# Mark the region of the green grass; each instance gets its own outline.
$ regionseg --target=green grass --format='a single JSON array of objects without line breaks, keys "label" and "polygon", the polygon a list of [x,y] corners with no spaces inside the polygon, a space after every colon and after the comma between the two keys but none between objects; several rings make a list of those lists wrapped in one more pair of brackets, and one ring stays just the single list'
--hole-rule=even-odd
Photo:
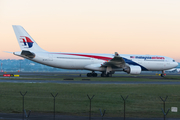
[{"label": "green grass", "polygon": [[[168,98],[166,104],[166,108],[175,107],[180,108],[180,89],[179,85],[116,85],[110,84],[106,85],[100,84],[57,84],[35,83],[0,83],[0,112],[16,113],[20,113],[22,110],[22,97],[19,92],[25,93],[27,91],[25,98],[25,110],[32,110],[32,112],[38,112],[49,113],[53,112],[53,98],[50,93],[54,94],[58,93],[56,100],[56,112],[59,114],[75,115],[88,116],[89,106],[89,100],[87,94],[90,96],[95,95],[95,96],[92,100],[92,112],[93,116],[100,116],[99,108],[107,110],[105,116],[114,117],[123,117],[123,102],[120,95],[124,96],[129,95],[126,104],[126,117],[162,117],[161,107],[163,109],[163,104],[159,97],[161,95],[164,99],[167,94]],[[180,113],[179,111],[176,113],[169,113],[167,117],[180,117]]]},{"label": "green grass", "polygon": [[175,79],[180,80],[180,76],[175,75],[177,76],[173,75],[169,75],[164,77],[166,79]]},{"label": "green grass", "polygon": [[50,76],[46,77],[42,76],[41,77],[35,76],[31,77],[33,76],[29,76],[25,77],[5,77],[0,79],[17,80],[52,80],[63,81],[64,78],[73,78],[75,82],[76,81],[82,81],[82,79],[90,79],[92,81],[119,81],[124,82],[122,81],[127,82],[127,81],[129,82],[133,81],[142,82],[148,82],[152,81],[161,82],[166,81],[166,82],[174,80],[172,81],[176,82],[174,81],[179,82],[180,82],[180,77],[178,76],[167,76],[162,79],[161,77],[154,78],[150,79],[151,78],[146,78],[130,77],[105,77],[107,78],[101,77],[58,77]]}]

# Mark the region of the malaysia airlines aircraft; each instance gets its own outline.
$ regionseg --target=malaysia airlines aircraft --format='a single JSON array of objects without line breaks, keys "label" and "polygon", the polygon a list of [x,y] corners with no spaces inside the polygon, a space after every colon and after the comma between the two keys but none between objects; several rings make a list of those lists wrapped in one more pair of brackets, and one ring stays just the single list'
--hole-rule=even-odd
[{"label": "malaysia airlines aircraft", "polygon": [[87,73],[87,77],[97,77],[97,73],[94,71],[98,71],[102,72],[101,77],[111,77],[115,72],[116,71],[123,71],[129,74],[136,75],[140,74],[142,70],[143,71],[162,71],[161,77],[162,76],[163,78],[164,74],[164,70],[167,70],[175,67],[179,64],[176,61],[171,58],[163,56],[155,55],[132,55],[118,54],[116,51],[115,54],[105,54],[77,53],[55,52],[48,52],[42,49],[25,30],[24,28],[18,25],[13,25],[13,28],[17,38],[21,51],[19,52],[13,52],[13,54],[42,64],[58,68],[69,69],[84,70],[88,70],[93,72]]}]

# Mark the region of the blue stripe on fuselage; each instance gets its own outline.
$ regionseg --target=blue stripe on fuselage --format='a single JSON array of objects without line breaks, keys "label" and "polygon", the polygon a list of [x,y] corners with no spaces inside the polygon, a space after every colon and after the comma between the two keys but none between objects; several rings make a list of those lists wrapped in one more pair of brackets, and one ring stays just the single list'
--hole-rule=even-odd
[{"label": "blue stripe on fuselage", "polygon": [[139,64],[133,61],[123,57],[124,61],[128,64],[131,65],[135,65],[140,66],[143,71],[147,71],[149,70]]}]

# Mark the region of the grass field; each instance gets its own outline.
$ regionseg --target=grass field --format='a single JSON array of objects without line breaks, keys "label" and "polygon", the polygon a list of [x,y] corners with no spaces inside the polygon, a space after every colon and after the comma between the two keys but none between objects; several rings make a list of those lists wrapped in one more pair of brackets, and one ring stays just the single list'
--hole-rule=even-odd
[{"label": "grass field", "polygon": [[[161,109],[163,106],[162,102],[158,96],[162,96],[164,99],[168,94],[168,98],[166,104],[166,110],[171,107],[176,107],[180,108],[180,85],[115,85],[111,84],[107,85],[95,84],[58,84],[36,83],[0,83],[0,112],[16,113],[20,113],[22,110],[22,97],[19,92],[25,93],[27,91],[25,98],[25,110],[32,110],[32,112],[36,112],[49,113],[53,112],[53,98],[50,93],[54,94],[58,93],[56,100],[56,111],[58,114],[75,115],[88,116],[89,106],[89,100],[87,94],[90,96],[95,95],[95,96],[92,100],[92,116],[100,116],[99,108],[107,110],[105,116],[114,117],[123,117],[123,101],[121,95],[125,96],[129,95],[126,104],[126,117],[162,117],[163,115]],[[167,117],[176,118],[176,117],[180,118],[180,113],[179,111],[175,113],[170,112]]]}]

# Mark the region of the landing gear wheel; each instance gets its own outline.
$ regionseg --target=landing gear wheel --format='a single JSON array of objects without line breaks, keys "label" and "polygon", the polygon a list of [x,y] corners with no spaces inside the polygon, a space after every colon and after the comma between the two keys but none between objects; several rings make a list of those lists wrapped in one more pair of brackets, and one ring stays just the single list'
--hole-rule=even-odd
[{"label": "landing gear wheel", "polygon": [[87,77],[97,77],[97,73],[87,73]]},{"label": "landing gear wheel", "polygon": [[101,77],[106,77],[106,75],[107,74],[103,73],[102,72]]},{"label": "landing gear wheel", "polygon": [[162,71],[161,77],[165,77],[166,75],[164,71]]},{"label": "landing gear wheel", "polygon": [[161,77],[165,77],[165,74],[161,74]]},{"label": "landing gear wheel", "polygon": [[108,72],[107,77],[112,77],[112,74],[109,74]]},{"label": "landing gear wheel", "polygon": [[103,77],[103,74],[101,74],[101,77]]},{"label": "landing gear wheel", "polygon": [[92,77],[92,73],[87,73],[87,77]]},{"label": "landing gear wheel", "polygon": [[97,73],[92,73],[93,78],[94,77],[97,77]]},{"label": "landing gear wheel", "polygon": [[107,72],[106,77],[112,77],[112,74],[108,73]]}]

